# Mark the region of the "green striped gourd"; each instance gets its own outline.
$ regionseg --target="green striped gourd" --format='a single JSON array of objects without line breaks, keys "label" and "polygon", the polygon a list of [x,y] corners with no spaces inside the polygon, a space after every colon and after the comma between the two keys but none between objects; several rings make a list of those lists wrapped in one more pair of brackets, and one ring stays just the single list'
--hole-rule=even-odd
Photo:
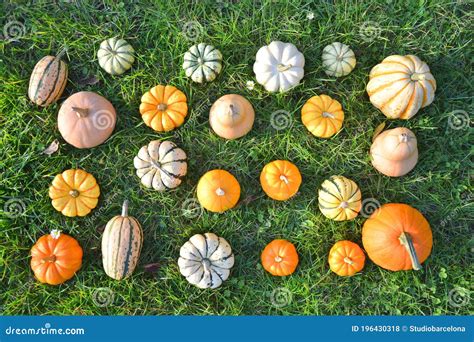
[{"label": "green striped gourd", "polygon": [[143,241],[143,232],[140,224],[134,217],[128,216],[128,200],[123,203],[122,214],[114,217],[107,224],[102,239],[102,256],[104,269],[107,275],[114,279],[119,280],[126,278],[132,274],[138,262]]},{"label": "green striped gourd", "polygon": [[99,63],[102,68],[108,73],[114,75],[119,75],[130,69],[135,59],[134,56],[134,49],[126,40],[115,37],[106,40],[102,42],[99,49],[97,54]]},{"label": "green striped gourd", "polygon": [[200,83],[213,81],[221,71],[222,67],[222,55],[220,51],[213,46],[201,42],[200,44],[194,45],[186,52],[184,56],[183,69],[185,70],[186,76],[191,78],[195,82]]},{"label": "green striped gourd", "polygon": [[28,95],[31,101],[37,105],[45,107],[57,101],[63,93],[65,86],[67,82],[68,72],[67,64],[60,59],[60,57],[50,56],[45,56],[36,64],[31,75],[28,90]]}]

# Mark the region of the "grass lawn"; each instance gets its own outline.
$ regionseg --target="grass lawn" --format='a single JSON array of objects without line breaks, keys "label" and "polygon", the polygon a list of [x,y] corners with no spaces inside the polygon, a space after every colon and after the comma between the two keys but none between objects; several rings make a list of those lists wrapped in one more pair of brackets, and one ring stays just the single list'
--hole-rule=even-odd
[{"label": "grass lawn", "polygon": [[[2,27],[15,20],[23,24],[23,30],[14,42],[6,37],[0,41],[0,209],[0,305],[3,314],[72,314],[125,315],[162,314],[283,315],[472,314],[473,239],[472,144],[468,117],[472,110],[472,36],[468,29],[473,11],[469,1],[335,1],[308,2],[296,0],[266,1],[157,1],[152,5],[145,1],[69,1],[36,1],[34,5],[0,4]],[[351,278],[340,278],[330,271],[326,260],[330,248],[337,240],[348,239],[361,244],[362,216],[342,223],[326,219],[317,208],[317,189],[324,179],[341,173],[359,184],[364,198],[373,198],[381,203],[404,202],[420,210],[430,222],[434,237],[433,250],[422,271],[388,272],[367,260],[365,270]],[[420,159],[414,171],[403,177],[392,179],[380,174],[371,166],[368,153],[374,128],[386,117],[370,103],[365,89],[370,69],[391,54],[415,54],[428,63],[439,87],[434,102],[408,121],[388,121],[387,127],[407,126],[417,134]],[[97,92],[110,100],[118,111],[118,123],[110,140],[94,149],[78,150],[61,139],[56,120],[60,104],[68,96],[83,89]],[[226,238],[234,249],[236,263],[229,278],[218,290],[201,290],[191,285],[180,275],[177,264],[180,247],[191,235],[210,231]],[[100,245],[103,227],[110,218],[118,214],[124,199],[130,199],[130,213],[139,219],[144,229],[144,246],[135,275],[121,282],[108,278],[102,268]],[[72,280],[55,288],[35,281],[29,266],[29,250],[36,240],[54,228],[76,237],[84,249],[83,267]],[[306,56],[305,75],[300,86],[284,94],[269,94],[258,83],[252,91],[245,84],[255,79],[252,68],[258,48],[273,40],[292,42]],[[133,159],[140,147],[155,139],[171,139],[188,153],[188,176],[177,190],[161,193],[142,187],[135,173]],[[82,168],[96,176],[102,192],[98,206],[88,217],[69,219],[53,209],[47,190],[55,175],[69,168]],[[138,111],[141,95],[156,84],[173,84],[186,93],[190,110],[185,125],[171,132],[160,135],[144,124]],[[26,92],[31,71],[41,57],[58,53],[66,45],[69,80],[61,101],[44,109],[29,103]],[[209,106],[220,96],[230,93],[242,94],[255,106],[256,118],[252,132],[237,141],[226,141],[213,133],[208,124]],[[243,188],[239,207],[221,214],[183,208],[195,204],[195,188],[200,175],[213,168],[223,168],[234,174]],[[342,131],[328,141],[312,136],[301,123],[301,107],[310,96],[326,93],[342,103],[346,116]],[[297,197],[282,203],[269,199],[260,188],[259,173],[265,164],[275,159],[287,159],[298,165],[304,180]],[[216,46],[224,55],[224,70],[214,82],[202,86],[191,82],[181,68],[183,55],[192,44],[203,41]],[[296,272],[287,278],[272,277],[261,268],[260,252],[273,238],[285,238],[296,244],[301,261]],[[117,77],[104,73],[95,57],[101,40],[117,35],[125,38],[135,48],[137,58],[131,70]],[[350,45],[357,57],[357,66],[349,76],[337,79],[325,76],[320,57],[324,46],[336,40]],[[60,139],[59,151],[50,156],[41,153],[54,139]],[[6,205],[14,199],[25,207],[19,215],[12,215]],[[288,112],[288,123],[272,120],[272,113],[281,110]]]}]

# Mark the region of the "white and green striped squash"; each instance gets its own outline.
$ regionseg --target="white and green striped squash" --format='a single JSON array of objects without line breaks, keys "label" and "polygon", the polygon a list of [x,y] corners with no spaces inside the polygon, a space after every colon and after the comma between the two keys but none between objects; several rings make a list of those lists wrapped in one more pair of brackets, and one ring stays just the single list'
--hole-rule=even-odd
[{"label": "white and green striped squash", "polygon": [[186,76],[191,78],[195,82],[200,83],[213,81],[215,79],[222,69],[222,55],[220,51],[211,45],[208,45],[204,43],[199,43],[201,44],[194,45],[185,53],[184,58],[183,69],[185,70]]},{"label": "white and green striped squash", "polygon": [[223,238],[211,233],[197,234],[191,237],[180,249],[180,256],[178,260],[178,264],[181,274],[186,278],[188,282],[200,288],[209,288],[214,289],[220,286],[230,276],[230,270],[234,264],[234,256],[230,244]]},{"label": "white and green striped squash", "polygon": [[31,101],[37,105],[45,107],[55,102],[59,99],[63,92],[67,82],[68,72],[67,64],[60,59],[60,57],[50,56],[45,56],[35,65],[29,81],[28,95]]},{"label": "white and green striped squash", "polygon": [[345,76],[352,72],[355,67],[356,63],[356,58],[354,52],[346,45],[342,43],[338,42],[334,42],[323,49],[322,58],[323,65],[325,69],[326,74],[330,76],[340,77]]},{"label": "white and green striped squash", "polygon": [[134,56],[134,49],[126,40],[115,37],[106,40],[102,42],[99,49],[97,54],[99,63],[102,68],[108,73],[114,75],[120,75],[129,69],[130,69],[135,59]]},{"label": "white and green striped squash", "polygon": [[132,274],[138,262],[143,242],[143,234],[141,226],[137,219],[128,215],[128,201],[123,202],[122,214],[112,218],[106,225],[102,239],[102,258],[104,270],[108,276],[114,279],[119,280],[126,278]]}]

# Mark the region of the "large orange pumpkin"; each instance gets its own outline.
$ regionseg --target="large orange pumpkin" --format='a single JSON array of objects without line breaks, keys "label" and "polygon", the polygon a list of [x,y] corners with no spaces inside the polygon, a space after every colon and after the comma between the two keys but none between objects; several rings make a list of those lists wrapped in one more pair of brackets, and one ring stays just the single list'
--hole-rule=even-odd
[{"label": "large orange pumpkin", "polygon": [[46,283],[52,285],[58,285],[72,278],[77,271],[81,268],[83,252],[81,247],[75,239],[68,235],[53,231],[52,233],[42,236],[31,249],[31,254],[32,258],[30,264],[36,278],[42,283]]},{"label": "large orange pumpkin", "polygon": [[260,183],[265,193],[272,199],[283,201],[288,199],[296,194],[302,182],[302,177],[296,165],[286,160],[276,160],[267,164],[263,169],[260,176]]},{"label": "large orange pumpkin", "polygon": [[337,101],[326,95],[312,96],[304,105],[302,108],[301,114],[302,122],[313,135],[323,138],[328,138],[336,134],[341,129],[344,119],[344,113],[341,104]]},{"label": "large orange pumpkin", "polygon": [[363,269],[365,262],[365,255],[361,248],[356,243],[346,240],[342,240],[344,241],[339,241],[334,244],[329,253],[328,261],[330,266],[331,271],[335,273],[340,276],[351,276]]},{"label": "large orange pumpkin", "polygon": [[289,241],[282,239],[276,239],[269,243],[264,249],[261,255],[261,261],[264,269],[274,276],[286,276],[292,274],[295,270],[299,262],[299,258],[295,246]]},{"label": "large orange pumpkin", "polygon": [[69,217],[84,216],[90,213],[92,209],[96,207],[98,203],[98,198],[100,194],[100,189],[94,176],[83,170],[77,169],[71,169],[65,171],[61,174],[56,175],[49,189],[49,196],[52,200],[53,207],[64,215]]},{"label": "large orange pumpkin", "polygon": [[185,94],[174,86],[166,85],[167,86],[157,85],[147,92],[142,96],[139,110],[146,125],[159,132],[164,132],[172,130],[182,125],[188,112],[187,99]]},{"label": "large orange pumpkin", "polygon": [[407,270],[413,269],[418,270],[422,268],[421,264],[427,259],[431,252],[433,242],[432,237],[432,232],[429,223],[419,211],[408,205],[397,203],[390,203],[382,206],[375,211],[366,221],[363,226],[362,233],[362,239],[364,248],[372,261],[379,266],[392,271]]},{"label": "large orange pumpkin", "polygon": [[200,204],[206,209],[213,212],[223,212],[234,207],[237,203],[240,197],[241,188],[236,178],[230,173],[224,170],[217,169],[209,171],[202,176],[199,181],[197,187],[197,197]]}]

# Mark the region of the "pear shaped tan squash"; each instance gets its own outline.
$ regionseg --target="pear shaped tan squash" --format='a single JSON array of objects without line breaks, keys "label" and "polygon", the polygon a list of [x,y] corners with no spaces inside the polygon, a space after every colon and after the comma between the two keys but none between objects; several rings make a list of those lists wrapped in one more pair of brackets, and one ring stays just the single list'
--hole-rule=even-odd
[{"label": "pear shaped tan squash", "polygon": [[250,131],[254,123],[255,113],[253,107],[249,101],[242,96],[235,94],[229,94],[221,97],[215,102],[211,108],[209,118],[212,129],[220,136],[227,139],[236,139],[242,137]]},{"label": "pear shaped tan squash", "polygon": [[405,175],[413,169],[417,163],[418,157],[417,141],[413,132],[407,128],[401,127],[388,130],[383,132],[376,136],[371,147],[370,152],[372,159],[372,165],[380,172],[385,175],[393,177],[397,177]]},{"label": "pear shaped tan squash", "polygon": [[101,144],[109,138],[115,128],[116,120],[116,112],[112,104],[105,98],[95,93],[83,91],[71,95],[62,105],[59,111],[58,118],[58,128],[65,141],[78,148],[89,148],[97,146]]}]

